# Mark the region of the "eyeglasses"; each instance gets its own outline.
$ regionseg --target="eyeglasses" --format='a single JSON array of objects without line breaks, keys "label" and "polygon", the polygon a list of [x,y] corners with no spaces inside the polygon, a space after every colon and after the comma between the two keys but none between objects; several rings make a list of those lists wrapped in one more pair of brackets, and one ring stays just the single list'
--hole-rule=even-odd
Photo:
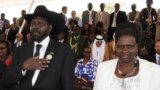
[{"label": "eyeglasses", "polygon": [[84,53],[92,53],[89,51],[84,51]]}]

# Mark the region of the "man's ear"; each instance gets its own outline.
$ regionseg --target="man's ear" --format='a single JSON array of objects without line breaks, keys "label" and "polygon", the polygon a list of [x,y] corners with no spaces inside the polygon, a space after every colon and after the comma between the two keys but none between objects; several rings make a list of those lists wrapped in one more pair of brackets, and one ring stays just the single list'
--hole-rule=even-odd
[{"label": "man's ear", "polygon": [[49,29],[48,27],[49,31],[49,34],[52,30],[53,26],[51,25],[49,25]]}]

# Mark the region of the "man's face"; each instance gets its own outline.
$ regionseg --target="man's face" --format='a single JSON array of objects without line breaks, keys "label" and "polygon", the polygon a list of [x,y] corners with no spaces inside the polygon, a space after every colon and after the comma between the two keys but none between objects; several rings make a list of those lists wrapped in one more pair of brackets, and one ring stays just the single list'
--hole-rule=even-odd
[{"label": "man's face", "polygon": [[21,10],[21,14],[23,17],[26,13],[26,11],[24,9],[22,12]]},{"label": "man's face", "polygon": [[120,6],[117,2],[115,5],[115,11],[118,11],[120,8]]},{"label": "man's face", "polygon": [[131,62],[129,61],[134,60],[137,54],[138,50],[138,44],[136,42],[135,38],[133,36],[125,35],[126,36],[121,36],[116,43],[116,48],[115,46],[116,52],[116,54],[120,61],[127,62]]},{"label": "man's face", "polygon": [[58,35],[58,39],[60,40],[64,39],[64,33],[63,32]]},{"label": "man's face", "polygon": [[88,5],[88,10],[92,10],[92,4],[90,2]]},{"label": "man's face", "polygon": [[5,15],[3,14],[1,14],[1,19],[5,19]]},{"label": "man's face", "polygon": [[102,45],[102,41],[101,40],[97,40],[99,41],[96,41],[96,46],[99,47]]},{"label": "man's face", "polygon": [[147,0],[146,3],[147,7],[151,7],[152,3],[150,0]]},{"label": "man's face", "polygon": [[76,16],[76,12],[74,11],[72,11],[71,15],[74,19]]},{"label": "man's face", "polygon": [[80,35],[81,32],[79,28],[75,28],[74,30],[73,28],[73,34],[76,36]]},{"label": "man's face", "polygon": [[104,10],[105,6],[103,3],[100,5],[100,9],[103,10]]},{"label": "man's face", "polygon": [[31,20],[30,31],[31,36],[33,41],[41,42],[43,39],[47,37],[52,29],[52,26],[48,24],[47,18],[46,20],[45,18],[38,16],[35,17]]},{"label": "man's face", "polygon": [[157,41],[155,44],[155,52],[158,54],[160,54],[160,41]]},{"label": "man's face", "polygon": [[0,43],[0,57],[3,58],[7,55],[7,45],[4,43]]},{"label": "man's face", "polygon": [[23,39],[23,35],[20,33],[19,32],[16,36],[17,41],[22,41]]},{"label": "man's face", "polygon": [[63,13],[67,14],[65,13],[67,13],[67,9],[66,7],[63,11]]},{"label": "man's face", "polygon": [[131,7],[132,11],[136,10],[136,5],[132,5]]},{"label": "man's face", "polygon": [[89,34],[89,41],[93,42],[95,38],[95,35],[93,34]]}]

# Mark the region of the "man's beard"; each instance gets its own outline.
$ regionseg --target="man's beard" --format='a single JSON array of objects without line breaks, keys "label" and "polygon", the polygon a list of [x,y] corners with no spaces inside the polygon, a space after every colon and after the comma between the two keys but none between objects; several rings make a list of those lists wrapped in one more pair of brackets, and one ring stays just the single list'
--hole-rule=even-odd
[{"label": "man's beard", "polygon": [[33,30],[32,32],[31,30],[31,37],[33,41],[41,42],[47,35],[43,33],[43,34],[37,30]]}]

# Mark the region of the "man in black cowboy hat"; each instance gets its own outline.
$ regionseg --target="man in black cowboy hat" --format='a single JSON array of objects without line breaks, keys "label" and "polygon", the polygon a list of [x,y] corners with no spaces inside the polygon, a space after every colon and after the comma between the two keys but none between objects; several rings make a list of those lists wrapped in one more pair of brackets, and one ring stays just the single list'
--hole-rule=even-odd
[{"label": "man in black cowboy hat", "polygon": [[[73,80],[74,72],[74,64],[72,59],[71,50],[66,46],[51,39],[50,40],[49,34],[54,27],[59,27],[63,27],[64,23],[60,23],[62,19],[60,15],[54,12],[47,10],[45,6],[39,5],[35,10],[33,14],[29,14],[25,15],[25,19],[30,25],[30,31],[32,39],[32,42],[26,44],[18,48],[17,49],[15,53],[13,62],[12,66],[6,73],[3,77],[2,84],[2,86],[6,88],[10,88],[12,90],[74,90],[74,78]],[[55,31],[53,32],[57,32],[57,28],[56,29]]]}]

